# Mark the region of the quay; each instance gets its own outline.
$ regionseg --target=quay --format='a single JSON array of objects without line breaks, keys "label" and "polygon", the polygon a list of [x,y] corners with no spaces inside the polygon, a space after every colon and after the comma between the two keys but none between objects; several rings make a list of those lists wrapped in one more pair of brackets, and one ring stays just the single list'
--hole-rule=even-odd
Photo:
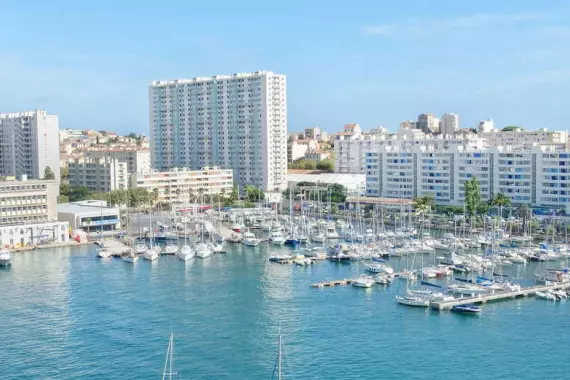
[{"label": "quay", "polygon": [[350,279],[341,279],[343,280],[323,281],[325,282],[314,283],[309,286],[316,288],[333,287],[337,285],[345,285],[349,284],[354,280]]},{"label": "quay", "polygon": [[565,282],[563,283],[559,283],[533,286],[516,291],[502,292],[486,295],[481,295],[473,297],[458,298],[458,299],[447,301],[430,302],[430,308],[437,310],[443,310],[450,309],[455,306],[469,304],[473,304],[484,303],[490,301],[500,300],[525,296],[533,296],[537,291],[541,292],[551,290],[566,289],[570,288],[570,282]]},{"label": "quay", "polygon": [[104,248],[110,252],[111,252],[112,256],[121,256],[122,254],[129,253],[130,248],[128,246],[121,242],[115,239],[107,239],[109,240],[105,240],[96,242],[96,244]]}]

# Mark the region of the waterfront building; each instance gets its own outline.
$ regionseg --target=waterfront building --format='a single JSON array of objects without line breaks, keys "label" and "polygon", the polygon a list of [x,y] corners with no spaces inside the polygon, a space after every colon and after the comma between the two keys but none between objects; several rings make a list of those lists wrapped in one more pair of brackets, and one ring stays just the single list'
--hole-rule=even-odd
[{"label": "waterfront building", "polygon": [[68,233],[68,223],[57,223],[57,180],[29,180],[24,176],[17,180],[13,177],[5,178],[0,183],[0,239],[2,247],[15,248],[25,247],[32,244],[55,243],[67,242],[69,238]]},{"label": "waterfront building", "polygon": [[57,214],[59,221],[67,223],[73,230],[82,230],[87,232],[104,231],[112,231],[120,229],[120,211],[119,207],[108,207],[106,201],[100,200],[86,200],[82,201],[62,204],[57,204]]},{"label": "waterfront building", "polygon": [[80,154],[74,157],[69,157],[69,181],[71,186],[84,186],[88,188],[92,191],[101,192],[109,192],[114,190],[125,189],[129,188],[129,175],[150,169],[150,150],[146,148],[133,147],[113,148],[103,148],[93,147],[85,150]]},{"label": "waterfront building", "polygon": [[231,169],[221,169],[217,167],[206,167],[201,170],[190,170],[186,168],[176,168],[166,171],[146,171],[139,173],[130,176],[130,186],[133,188],[142,188],[150,192],[155,192],[157,195],[156,202],[179,203],[191,203],[201,194],[207,195],[222,194],[229,196],[233,189],[233,173]]},{"label": "waterfront building", "polygon": [[8,113],[0,113],[0,176],[14,176],[25,175],[31,179],[43,179],[46,167],[50,168],[55,175],[56,182],[60,178],[59,155],[59,132],[58,117],[54,115],[49,115],[44,109],[24,112]]},{"label": "waterfront building", "polygon": [[363,195],[366,189],[366,175],[362,174],[350,174],[328,173],[324,173],[319,171],[299,170],[288,170],[288,188],[293,189],[298,183],[305,182],[309,182],[323,187],[323,189],[327,186],[335,184],[339,184],[345,187],[348,196],[358,196]]},{"label": "waterfront building", "polygon": [[440,123],[440,133],[443,135],[453,135],[459,131],[460,127],[459,115],[452,113],[446,113],[442,115]]},{"label": "waterfront building", "polygon": [[241,185],[251,184],[267,190],[283,189],[286,185],[287,159],[287,124],[286,81],[285,76],[266,71],[257,72],[152,82],[149,89],[151,150],[153,168],[162,171],[177,167],[187,167],[195,171],[207,166],[217,166],[233,170],[235,181]]}]

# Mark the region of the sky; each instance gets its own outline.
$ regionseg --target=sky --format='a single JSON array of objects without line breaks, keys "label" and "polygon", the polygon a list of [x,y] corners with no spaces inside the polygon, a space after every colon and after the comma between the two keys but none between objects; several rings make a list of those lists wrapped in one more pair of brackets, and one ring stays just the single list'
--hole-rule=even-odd
[{"label": "sky", "polygon": [[365,131],[380,125],[395,131],[401,121],[415,119],[419,113],[429,112],[438,115],[447,112],[459,113],[462,127],[474,127],[481,120],[493,118],[498,126],[519,125],[529,129],[544,128],[567,131],[567,116],[570,103],[570,1],[502,0],[459,1],[455,0],[361,1],[312,0],[268,1],[163,1],[56,0],[46,1],[0,0],[0,112],[13,112],[39,108],[60,116],[60,128],[105,129],[125,133],[131,132],[148,133],[148,86],[152,81],[264,70],[287,75],[288,125],[290,131],[299,131],[308,126],[318,126],[330,132],[340,130],[345,123],[359,123]]}]

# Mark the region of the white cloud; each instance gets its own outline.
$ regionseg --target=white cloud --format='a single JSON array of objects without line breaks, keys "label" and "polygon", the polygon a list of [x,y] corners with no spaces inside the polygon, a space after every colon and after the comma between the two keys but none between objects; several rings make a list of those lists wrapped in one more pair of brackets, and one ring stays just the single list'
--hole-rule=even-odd
[{"label": "white cloud", "polygon": [[369,26],[364,26],[361,31],[364,35],[373,36],[389,35],[392,31],[394,29],[392,26],[388,25],[367,25]]}]

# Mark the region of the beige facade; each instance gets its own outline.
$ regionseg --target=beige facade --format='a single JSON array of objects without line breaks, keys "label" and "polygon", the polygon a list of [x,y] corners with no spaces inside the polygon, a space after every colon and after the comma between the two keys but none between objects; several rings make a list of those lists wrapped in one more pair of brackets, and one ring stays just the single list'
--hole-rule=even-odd
[{"label": "beige facade", "polygon": [[9,179],[0,182],[0,225],[8,225],[38,223],[57,220],[57,200],[58,188],[56,180],[28,180],[18,181]]},{"label": "beige facade", "polygon": [[134,188],[143,188],[150,192],[157,191],[158,193],[157,202],[178,203],[188,203],[194,201],[196,197],[202,194],[209,194],[210,195],[223,193],[229,195],[233,188],[233,171],[230,169],[220,169],[216,167],[206,167],[201,170],[189,170],[185,168],[175,168],[169,171],[150,171],[134,174],[130,176],[130,186]]}]

